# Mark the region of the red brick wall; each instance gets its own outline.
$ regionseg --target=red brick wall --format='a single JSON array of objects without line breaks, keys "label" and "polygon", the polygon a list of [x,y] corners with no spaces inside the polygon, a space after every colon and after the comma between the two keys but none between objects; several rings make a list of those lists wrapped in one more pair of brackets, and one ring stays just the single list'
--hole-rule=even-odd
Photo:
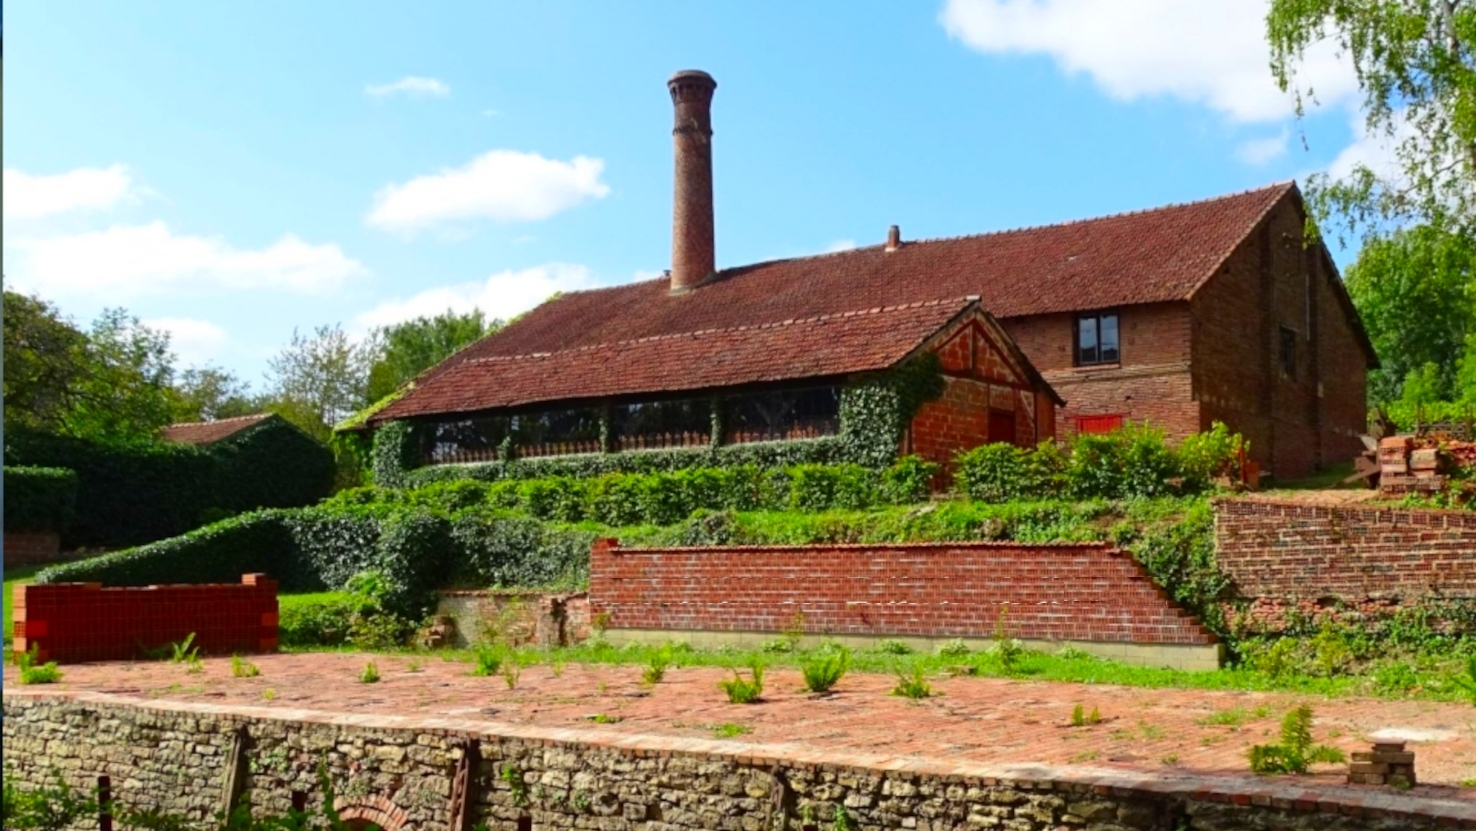
[{"label": "red brick wall", "polygon": [[1257,498],[1215,500],[1217,560],[1221,568],[1233,577],[1241,594],[1247,598],[1367,600],[1413,600],[1431,596],[1476,599],[1476,512],[1315,505]]},{"label": "red brick wall", "polygon": [[1189,303],[1161,303],[1115,309],[1119,317],[1121,362],[1116,365],[1073,367],[1073,332],[1076,314],[1056,314],[1007,319],[1003,325],[1067,404],[1056,413],[1056,434],[1063,439],[1075,435],[1077,416],[1122,415],[1127,421],[1152,424],[1165,430],[1173,440],[1200,430],[1200,408],[1194,399],[1190,370],[1191,320]]},{"label": "red brick wall", "polygon": [[[1365,431],[1365,383],[1366,361],[1333,281],[1339,279],[1328,267],[1318,246],[1308,250],[1303,243],[1303,216],[1293,200],[1285,200],[1270,213],[1260,228],[1229,257],[1223,267],[1193,299],[1195,393],[1203,405],[1203,426],[1222,420],[1250,440],[1252,456],[1274,475],[1286,478],[1302,477],[1320,467],[1347,461],[1362,446],[1355,437]],[[1291,376],[1281,371],[1280,332],[1283,326],[1296,334],[1296,371]]]},{"label": "red brick wall", "polygon": [[14,650],[23,653],[35,645],[42,660],[73,662],[128,659],[141,656],[142,648],[155,648],[178,642],[195,633],[193,644],[207,654],[271,652],[277,648],[278,622],[277,584],[263,575],[244,575],[241,585],[169,585],[140,588],[104,588],[94,583],[33,584],[15,587]]},{"label": "red brick wall", "polygon": [[12,565],[28,565],[52,563],[60,560],[60,541],[58,533],[49,531],[29,532],[14,532],[6,531],[3,536],[3,554],[5,563]]},{"label": "red brick wall", "polygon": [[1018,638],[1162,644],[1212,644],[1214,637],[1164,594],[1129,555],[1101,544],[1033,545],[994,543],[782,546],[622,549],[612,540],[598,540],[593,547],[589,596],[592,612],[607,615],[610,629],[782,632],[801,611],[808,634],[989,638],[1004,607],[1009,634]]}]

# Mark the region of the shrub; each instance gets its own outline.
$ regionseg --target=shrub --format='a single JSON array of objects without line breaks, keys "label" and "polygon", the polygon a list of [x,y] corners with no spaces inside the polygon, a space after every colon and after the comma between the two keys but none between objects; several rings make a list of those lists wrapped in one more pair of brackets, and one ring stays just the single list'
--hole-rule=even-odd
[{"label": "shrub", "polygon": [[647,665],[643,668],[642,679],[645,684],[654,686],[663,680],[666,672],[671,665],[673,656],[669,646],[661,649],[652,654],[648,660]]},{"label": "shrub", "polygon": [[294,647],[319,646],[339,646],[348,643],[351,621],[362,612],[363,599],[352,595],[336,594],[320,597],[298,598],[281,598],[279,602],[279,641],[283,646]]},{"label": "shrub", "polygon": [[971,498],[988,502],[1000,502],[1024,498],[1039,498],[1047,493],[1046,483],[1032,478],[1031,450],[1000,442],[982,445],[959,455],[956,462],[955,478],[956,486]]},{"label": "shrub", "polygon": [[4,466],[4,525],[6,531],[65,531],[73,516],[79,480],[75,472],[64,468]]},{"label": "shrub", "polygon": [[965,656],[969,653],[969,649],[966,643],[960,638],[954,638],[938,645],[935,650],[935,654],[941,657],[960,657]]},{"label": "shrub", "polygon": [[42,664],[37,664],[37,648],[33,646],[29,651],[19,653],[16,658],[20,673],[20,682],[27,685],[34,684],[46,684],[57,683],[61,681],[62,675],[58,668],[58,664],[53,661]]},{"label": "shrub", "polygon": [[274,417],[217,443],[200,446],[153,442],[107,444],[22,430],[6,432],[5,465],[61,467],[76,472],[75,514],[63,538],[66,545],[115,548],[166,539],[199,527],[214,517],[270,507],[294,507],[311,504],[327,494],[333,482],[334,462],[328,450],[282,419]]},{"label": "shrub", "polygon": [[931,686],[924,676],[924,669],[920,666],[916,666],[910,675],[900,670],[896,671],[898,682],[892,691],[892,695],[904,697],[913,700],[918,700],[932,696],[933,692]]},{"label": "shrub", "polygon": [[1314,744],[1310,729],[1313,719],[1311,707],[1304,705],[1286,713],[1280,729],[1280,743],[1268,745],[1253,745],[1248,752],[1251,770],[1258,774],[1272,774],[1276,773],[1305,774],[1313,763],[1342,763],[1345,755],[1334,747]]},{"label": "shrub", "polygon": [[843,647],[820,651],[806,659],[801,666],[806,689],[815,693],[829,692],[848,670],[850,663],[850,652]]},{"label": "shrub", "polygon": [[719,682],[719,686],[725,692],[730,703],[739,704],[749,704],[759,702],[763,689],[763,677],[764,667],[756,661],[750,664],[750,677],[745,679],[737,669],[732,670],[735,677]]},{"label": "shrub", "polygon": [[1214,421],[1210,430],[1186,437],[1175,451],[1185,490],[1200,491],[1208,489],[1216,477],[1229,474],[1237,462],[1242,440],[1238,434],[1233,434],[1223,422]]},{"label": "shrub", "polygon": [[1105,434],[1078,434],[1072,445],[1065,472],[1070,492],[1079,498],[1153,497],[1169,493],[1172,489],[1170,481],[1179,476],[1179,467],[1173,452],[1168,448],[1162,431],[1145,426],[1130,426]]},{"label": "shrub", "polygon": [[933,483],[938,476],[941,469],[938,464],[927,461],[916,455],[909,455],[900,458],[882,473],[881,488],[885,501],[895,504],[905,504],[925,501],[930,497]]}]

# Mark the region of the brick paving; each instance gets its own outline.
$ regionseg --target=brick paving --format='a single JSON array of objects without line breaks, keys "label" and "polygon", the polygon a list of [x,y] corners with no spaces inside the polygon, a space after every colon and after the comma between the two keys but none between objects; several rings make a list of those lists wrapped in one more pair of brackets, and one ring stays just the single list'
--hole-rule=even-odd
[{"label": "brick paving", "polygon": [[[716,683],[730,674],[717,668],[672,668],[663,683],[651,688],[640,683],[641,667],[567,664],[557,676],[550,666],[526,666],[512,691],[501,677],[471,677],[468,664],[433,657],[316,653],[256,656],[260,677],[232,678],[230,659],[206,659],[198,675],[175,663],[106,663],[65,666],[63,683],[54,688],[26,688],[29,695],[51,690],[107,693],[125,697],[278,710],[287,718],[300,711],[478,722],[494,733],[498,724],[575,730],[607,740],[619,735],[711,740],[714,725],[737,724],[749,729],[738,741],[795,746],[816,752],[995,764],[1030,764],[1087,768],[1172,780],[1188,777],[1249,778],[1245,749],[1275,739],[1281,715],[1304,702],[1316,711],[1315,737],[1348,753],[1367,750],[1376,732],[1402,730],[1416,755],[1419,786],[1407,795],[1476,802],[1476,789],[1459,787],[1462,781],[1476,780],[1476,708],[1464,704],[1348,698],[1328,699],[1296,694],[1156,689],[963,677],[930,679],[938,696],[915,703],[888,694],[896,679],[878,674],[848,674],[831,696],[802,693],[799,671],[775,667],[766,674],[764,701],[754,705],[729,705]],[[1281,780],[1319,789],[1343,785],[1343,766],[1321,766],[1312,776]],[[1077,704],[1100,712],[1100,724],[1072,728],[1071,713]],[[1246,719],[1239,727],[1208,723],[1211,715],[1239,709]],[[360,684],[356,677],[371,658],[383,677],[378,684]],[[1351,786],[1370,795],[1396,792],[1381,786]],[[14,667],[4,668],[7,690],[18,684]],[[599,714],[614,723],[591,722]]]}]

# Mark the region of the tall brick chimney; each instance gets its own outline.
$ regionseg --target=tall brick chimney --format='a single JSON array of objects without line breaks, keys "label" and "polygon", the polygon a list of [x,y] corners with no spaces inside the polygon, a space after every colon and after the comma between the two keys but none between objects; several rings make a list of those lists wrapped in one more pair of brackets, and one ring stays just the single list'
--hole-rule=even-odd
[{"label": "tall brick chimney", "polygon": [[715,258],[710,105],[717,84],[711,76],[701,70],[684,70],[677,73],[667,82],[675,112],[674,130],[675,172],[672,262],[670,293],[679,294],[695,288],[715,273]]}]

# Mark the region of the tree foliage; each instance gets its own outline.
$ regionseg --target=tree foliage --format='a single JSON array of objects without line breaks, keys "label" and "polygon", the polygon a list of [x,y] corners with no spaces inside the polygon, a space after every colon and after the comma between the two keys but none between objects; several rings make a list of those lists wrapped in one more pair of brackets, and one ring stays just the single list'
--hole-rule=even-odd
[{"label": "tree foliage", "polygon": [[71,387],[86,375],[87,338],[85,334],[61,316],[55,307],[38,298],[5,291],[3,297],[3,339],[5,426],[7,430],[23,427],[58,430],[71,406]]},{"label": "tree foliage", "polygon": [[295,330],[289,345],[268,363],[270,409],[298,426],[318,440],[325,443],[331,438],[331,426],[366,405],[368,371],[373,350],[367,345],[354,342],[338,325],[317,327],[310,336]]},{"label": "tree foliage", "polygon": [[1383,366],[1369,374],[1369,401],[1381,405],[1402,397],[1406,380],[1416,373],[1417,396],[1443,401],[1455,395],[1461,359],[1466,350],[1468,338],[1476,334],[1476,245],[1470,237],[1423,226],[1394,232],[1387,237],[1368,241],[1347,273],[1346,285]]},{"label": "tree foliage", "polygon": [[369,369],[367,399],[376,401],[392,393],[415,376],[471,343],[501,328],[502,320],[487,320],[478,308],[463,315],[449,309],[436,317],[422,317],[385,327],[375,334],[381,350]]},{"label": "tree foliage", "polygon": [[1266,20],[1272,70],[1281,89],[1295,91],[1299,116],[1315,91],[1297,76],[1313,45],[1330,38],[1353,64],[1362,94],[1366,132],[1391,141],[1398,172],[1380,171],[1360,164],[1346,177],[1337,181],[1321,173],[1308,181],[1309,203],[1317,220],[1340,216],[1345,229],[1375,236],[1386,223],[1422,222],[1470,233],[1476,232],[1476,53],[1476,0],[1273,0]]},{"label": "tree foliage", "polygon": [[179,373],[175,381],[172,420],[176,422],[206,421],[236,417],[259,412],[265,407],[265,402],[251,395],[249,383],[242,382],[231,372],[214,367],[189,368]]}]

